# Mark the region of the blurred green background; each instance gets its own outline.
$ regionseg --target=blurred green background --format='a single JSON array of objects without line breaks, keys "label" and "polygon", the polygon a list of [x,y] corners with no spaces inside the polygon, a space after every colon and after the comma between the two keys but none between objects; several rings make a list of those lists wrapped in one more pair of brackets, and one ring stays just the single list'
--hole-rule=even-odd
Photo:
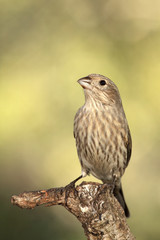
[{"label": "blurred green background", "polygon": [[[91,73],[99,73],[110,77],[117,85],[120,91],[133,138],[133,152],[131,161],[123,179],[123,186],[127,202],[131,212],[131,217],[128,222],[134,235],[140,240],[158,240],[160,235],[160,193],[159,188],[160,176],[159,172],[160,166],[159,162],[160,102],[160,2],[156,0],[130,0],[126,1],[122,0],[51,0],[0,0],[0,184],[1,188],[0,195],[0,215],[1,239],[5,240],[52,239],[60,240],[85,239],[84,233],[77,219],[60,206],[47,208],[41,207],[31,210],[22,210],[10,204],[10,196],[28,190],[35,190],[53,187],[64,186],[79,175],[81,171],[76,151],[75,142],[73,136],[73,121],[76,111],[85,102],[81,87],[77,84],[76,80]],[[85,180],[98,180],[88,176]]]}]

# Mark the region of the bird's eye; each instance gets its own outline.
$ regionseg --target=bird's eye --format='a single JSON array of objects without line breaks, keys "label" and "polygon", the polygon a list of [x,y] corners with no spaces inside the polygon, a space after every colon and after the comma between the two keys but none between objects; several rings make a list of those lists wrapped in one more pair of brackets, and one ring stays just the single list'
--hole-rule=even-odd
[{"label": "bird's eye", "polygon": [[106,81],[104,80],[102,80],[100,81],[99,82],[100,85],[105,85],[106,83]]}]

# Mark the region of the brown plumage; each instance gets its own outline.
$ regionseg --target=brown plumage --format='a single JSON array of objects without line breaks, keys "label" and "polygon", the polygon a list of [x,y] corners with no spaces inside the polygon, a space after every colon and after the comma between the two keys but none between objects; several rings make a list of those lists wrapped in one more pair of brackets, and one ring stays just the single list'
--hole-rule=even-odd
[{"label": "brown plumage", "polygon": [[131,153],[131,136],[118,89],[114,83],[107,77],[97,74],[91,74],[78,80],[79,84],[83,87],[85,96],[85,103],[78,111],[75,117],[74,124],[74,135],[76,142],[77,150],[82,169],[82,177],[83,177],[90,173],[104,183],[110,184],[114,186],[113,193],[120,203],[124,210],[126,217],[129,217],[129,211],[125,202],[121,185],[121,178],[130,159]]}]

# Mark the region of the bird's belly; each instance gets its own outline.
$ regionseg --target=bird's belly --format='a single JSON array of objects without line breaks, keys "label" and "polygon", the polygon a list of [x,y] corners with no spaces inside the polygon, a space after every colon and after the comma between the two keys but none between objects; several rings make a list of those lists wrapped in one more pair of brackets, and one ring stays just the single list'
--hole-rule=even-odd
[{"label": "bird's belly", "polygon": [[84,171],[86,170],[92,174],[92,175],[101,180],[104,182],[109,182],[114,180],[112,179],[118,179],[123,175],[125,168],[126,164],[127,152],[122,140],[119,137],[119,141],[117,146],[113,141],[107,141],[107,139],[99,138],[95,138],[93,141],[93,136],[88,136],[87,141],[86,139],[85,145],[83,145],[80,152],[81,156],[80,157],[82,164],[82,168]]}]

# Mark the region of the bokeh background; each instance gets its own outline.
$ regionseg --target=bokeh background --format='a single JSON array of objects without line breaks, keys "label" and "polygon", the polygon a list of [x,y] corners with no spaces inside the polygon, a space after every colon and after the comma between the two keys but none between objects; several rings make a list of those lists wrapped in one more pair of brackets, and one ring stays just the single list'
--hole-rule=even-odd
[{"label": "bokeh background", "polygon": [[[130,208],[131,216],[128,222],[134,235],[140,240],[158,240],[160,236],[160,193],[159,189],[160,177],[159,151],[160,135],[160,39],[160,2],[156,0],[76,0],[13,0],[0,0],[0,188],[0,217],[1,239],[5,240],[52,239],[60,240],[85,239],[84,233],[77,219],[60,206],[47,208],[39,207],[33,210],[22,210],[10,204],[10,198],[12,194],[17,194],[26,190],[34,190],[60,186],[64,186],[79,175],[81,170],[76,151],[75,142],[73,136],[73,121],[76,111],[85,102],[81,87],[77,84],[76,80],[91,73],[99,73],[110,77],[118,86],[122,97],[125,110],[129,123],[133,140],[133,152],[131,161],[123,179],[123,186],[127,202]],[[88,177],[84,180],[98,181],[92,177]]]}]

